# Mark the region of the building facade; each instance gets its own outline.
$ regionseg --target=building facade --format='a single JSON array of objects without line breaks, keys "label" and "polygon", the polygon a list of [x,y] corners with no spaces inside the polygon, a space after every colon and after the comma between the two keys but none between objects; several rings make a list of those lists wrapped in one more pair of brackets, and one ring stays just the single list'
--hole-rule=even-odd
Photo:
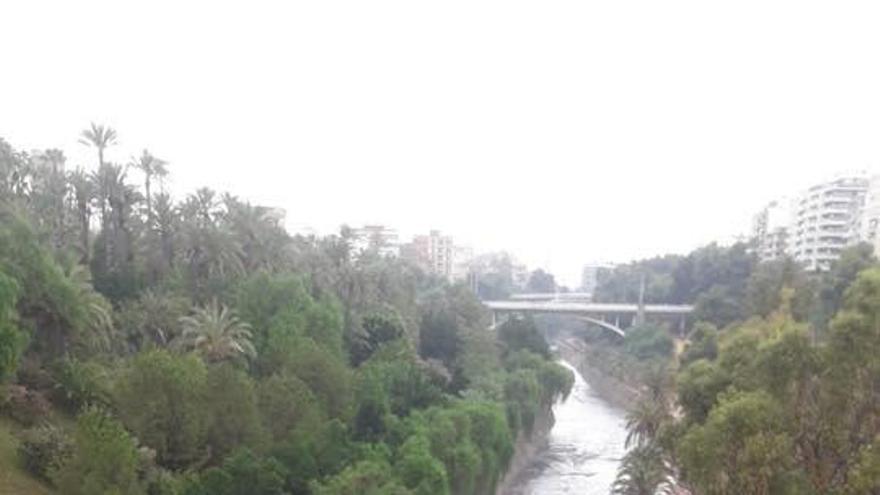
[{"label": "building facade", "polygon": [[453,268],[453,251],[454,247],[452,237],[443,235],[438,230],[433,230],[427,235],[419,235],[414,237],[411,243],[401,247],[401,256],[409,260],[429,273],[452,280]]},{"label": "building facade", "polygon": [[868,179],[856,176],[841,178],[815,185],[797,196],[792,205],[793,209],[789,250],[791,257],[800,263],[808,270],[827,270],[834,261],[838,259],[841,251],[846,247],[857,243],[861,240],[862,230],[860,226],[863,220],[863,207],[869,184]]},{"label": "building facade", "polygon": [[868,189],[866,193],[859,221],[860,240],[869,243],[873,246],[875,254],[880,254],[880,175],[873,175],[868,182]]},{"label": "building facade", "polygon": [[769,261],[783,258],[788,254],[791,240],[790,233],[792,222],[792,199],[784,198],[779,200],[773,201],[763,208],[753,219],[753,236],[755,240],[755,251],[761,261]]},{"label": "building facade", "polygon": [[591,263],[583,266],[580,291],[586,294],[589,294],[591,298],[596,291],[598,285],[599,275],[601,271],[613,269],[614,265],[610,263]]},{"label": "building facade", "polygon": [[372,251],[377,253],[382,256],[398,256],[400,253],[400,246],[398,233],[396,229],[391,228],[381,225],[366,225],[362,227],[354,230],[355,240],[355,250],[359,252]]}]

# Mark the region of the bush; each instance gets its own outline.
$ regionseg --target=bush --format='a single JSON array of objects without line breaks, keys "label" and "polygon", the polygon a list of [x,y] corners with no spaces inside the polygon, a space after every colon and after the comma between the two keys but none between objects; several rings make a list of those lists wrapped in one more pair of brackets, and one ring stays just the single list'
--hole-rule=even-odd
[{"label": "bush", "polygon": [[135,442],[122,425],[102,411],[94,408],[90,408],[78,417],[71,456],[59,468],[51,473],[50,477],[61,493],[68,495],[94,495],[98,494],[117,495],[137,495],[145,493],[142,485],[138,478],[138,470],[140,458]]},{"label": "bush", "polygon": [[19,446],[19,454],[26,470],[38,478],[48,481],[50,474],[58,469],[70,455],[72,451],[72,441],[60,428],[48,424],[26,430]]},{"label": "bush", "polygon": [[203,409],[207,421],[206,442],[209,447],[212,458],[219,460],[240,446],[257,446],[263,438],[263,432],[257,405],[257,398],[253,381],[248,375],[229,364],[220,364],[210,368],[207,376]]},{"label": "bush", "polygon": [[205,455],[204,442],[206,430],[209,425],[205,419],[204,398],[207,373],[204,363],[194,356],[178,356],[163,350],[157,350],[140,354],[133,359],[128,368],[120,376],[115,391],[115,403],[121,419],[130,428],[143,444],[155,450],[158,464],[171,469],[185,468]]},{"label": "bush", "polygon": [[515,352],[521,350],[528,350],[545,358],[550,358],[550,352],[549,347],[545,339],[541,334],[532,318],[512,317],[499,327],[498,332],[499,340],[505,345],[508,352]]},{"label": "bush", "polygon": [[665,358],[671,356],[674,349],[674,341],[664,329],[648,325],[635,326],[627,331],[624,340],[624,349],[626,353],[640,359]]},{"label": "bush", "polygon": [[15,326],[15,307],[18,291],[18,287],[14,280],[0,272],[0,383],[15,372],[21,354],[25,347],[28,337]]},{"label": "bush", "polygon": [[85,406],[92,405],[107,408],[111,403],[111,390],[109,378],[106,369],[98,363],[90,361],[86,362],[74,360],[67,360],[59,363],[54,371],[55,383],[54,395],[56,402],[66,409],[70,414],[76,414]]},{"label": "bush", "polygon": [[41,392],[31,390],[19,385],[11,385],[6,387],[0,402],[0,410],[16,421],[26,426],[31,426],[37,423],[48,415],[51,410],[51,406],[49,402]]},{"label": "bush", "polygon": [[17,383],[31,389],[47,392],[51,392],[55,385],[55,379],[49,371],[44,367],[42,362],[34,356],[28,356],[21,361],[17,371]]},{"label": "bush", "polygon": [[292,429],[304,422],[317,421],[321,415],[320,409],[316,399],[306,383],[295,376],[288,374],[277,374],[258,382],[257,387],[257,394],[259,410],[265,431],[274,439],[284,438]]},{"label": "bush", "polygon": [[362,461],[347,468],[340,473],[326,480],[322,483],[313,483],[311,492],[317,495],[410,495],[414,493],[402,486],[394,476],[391,468],[387,463],[375,461]]},{"label": "bush", "polygon": [[183,495],[286,495],[284,484],[288,473],[284,466],[272,457],[263,458],[258,456],[249,450],[245,449],[235,453],[225,460],[222,466],[208,469],[196,479],[189,480],[183,491]]}]

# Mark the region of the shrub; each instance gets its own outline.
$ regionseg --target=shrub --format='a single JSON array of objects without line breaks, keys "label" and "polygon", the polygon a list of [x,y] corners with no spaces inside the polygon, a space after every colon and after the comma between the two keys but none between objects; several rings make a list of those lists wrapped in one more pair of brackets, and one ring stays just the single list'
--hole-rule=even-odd
[{"label": "shrub", "polygon": [[61,428],[46,424],[25,431],[19,446],[19,454],[26,470],[38,478],[48,481],[50,474],[59,468],[69,456],[72,450],[72,441]]},{"label": "shrub", "polygon": [[204,456],[204,439],[207,426],[203,404],[207,372],[204,363],[194,356],[178,356],[163,350],[157,350],[140,354],[133,359],[129,367],[120,376],[114,394],[116,407],[122,420],[135,434],[143,444],[155,450],[158,464],[171,469],[184,468]]},{"label": "shrub", "polygon": [[541,334],[532,318],[512,317],[499,327],[498,332],[499,340],[505,345],[508,352],[515,352],[521,350],[527,350],[546,358],[550,357],[550,349],[545,339]]},{"label": "shrub", "polygon": [[639,359],[665,358],[670,357],[674,349],[674,341],[664,329],[648,325],[641,325],[630,328],[626,333],[624,340],[624,349],[626,353]]},{"label": "shrub", "polygon": [[26,426],[31,426],[37,423],[48,415],[51,410],[51,406],[49,402],[41,392],[31,390],[25,387],[18,385],[11,385],[6,387],[0,402],[0,410],[16,421]]},{"label": "shrub", "polygon": [[207,423],[206,442],[214,459],[221,459],[239,446],[255,446],[260,443],[263,437],[263,432],[257,405],[257,398],[253,381],[248,375],[229,364],[211,366],[207,377],[203,409],[206,414]]},{"label": "shrub", "polygon": [[183,495],[286,495],[284,484],[288,473],[284,466],[272,457],[259,457],[249,450],[245,449],[235,453],[225,460],[222,466],[208,469],[197,478],[191,479],[186,484],[183,491]]},{"label": "shrub", "polygon": [[77,414],[84,406],[93,405],[108,408],[111,403],[111,390],[109,378],[106,369],[98,363],[91,361],[66,360],[59,363],[54,371],[55,387],[54,394],[56,402],[73,414]]},{"label": "shrub", "polygon": [[124,494],[129,495],[137,495],[145,493],[143,487],[138,478],[139,454],[134,440],[121,424],[99,409],[89,408],[78,417],[71,456],[59,468],[51,473],[50,477],[61,493],[68,495]]},{"label": "shrub", "polygon": [[20,356],[25,347],[28,337],[16,327],[15,320],[15,306],[18,290],[18,286],[14,280],[0,272],[0,382],[13,374],[17,367]]}]

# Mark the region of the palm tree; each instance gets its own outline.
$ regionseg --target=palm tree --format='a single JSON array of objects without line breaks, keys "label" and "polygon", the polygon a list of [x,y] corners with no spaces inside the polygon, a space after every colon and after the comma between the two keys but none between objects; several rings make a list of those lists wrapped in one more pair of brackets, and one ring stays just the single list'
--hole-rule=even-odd
[{"label": "palm tree", "polygon": [[105,266],[109,268],[117,268],[123,263],[129,262],[132,253],[131,246],[131,233],[126,224],[130,217],[133,205],[140,200],[139,195],[130,185],[126,184],[126,168],[110,163],[104,163],[97,171],[93,172],[90,176],[95,188],[95,200],[100,210],[102,234],[102,244]]},{"label": "palm tree", "polygon": [[629,451],[622,460],[617,476],[610,492],[614,495],[656,495],[657,493],[666,494],[672,493],[673,486],[670,469],[666,464],[659,449],[652,446],[640,446]]},{"label": "palm tree", "polygon": [[148,225],[152,225],[153,211],[152,207],[151,182],[153,177],[163,177],[167,175],[166,162],[157,158],[151,154],[145,149],[142,153],[141,158],[132,158],[132,165],[143,172],[145,177],[145,190],[147,206],[147,211]]},{"label": "palm tree", "polygon": [[108,147],[116,144],[117,132],[113,129],[102,125],[98,125],[92,122],[89,129],[82,131],[79,142],[86,145],[95,147],[98,151],[99,167],[104,164],[104,150]]},{"label": "palm tree", "polygon": [[112,344],[114,330],[111,305],[105,298],[94,289],[90,272],[87,267],[74,261],[69,257],[63,256],[58,260],[62,270],[70,285],[77,294],[79,306],[85,310],[85,317],[83,326],[74,336],[76,343],[91,351],[108,351]]},{"label": "palm tree", "polygon": [[256,356],[256,352],[252,342],[252,334],[250,325],[240,320],[233,311],[213,300],[209,305],[196,309],[193,315],[181,318],[182,333],[176,341],[176,345],[184,349],[198,351],[207,361],[216,362],[241,356],[252,358]]},{"label": "palm tree", "polygon": [[91,216],[91,202],[95,196],[95,191],[94,184],[83,170],[78,168],[77,170],[71,173],[68,180],[72,187],[75,204],[79,223],[80,235],[81,262],[87,265],[89,261],[90,251],[90,240],[89,240]]},{"label": "palm tree", "polygon": [[671,418],[662,403],[654,400],[643,399],[637,403],[635,407],[627,413],[627,421],[626,426],[628,433],[626,440],[626,446],[644,446],[653,443],[661,426]]}]

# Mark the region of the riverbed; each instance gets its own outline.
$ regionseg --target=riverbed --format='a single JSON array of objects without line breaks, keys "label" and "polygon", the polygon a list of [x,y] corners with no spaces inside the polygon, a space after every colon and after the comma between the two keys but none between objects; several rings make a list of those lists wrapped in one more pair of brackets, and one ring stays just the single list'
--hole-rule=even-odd
[{"label": "riverbed", "polygon": [[607,403],[597,396],[575,368],[563,360],[562,364],[575,373],[575,382],[571,393],[566,400],[554,406],[555,423],[548,436],[546,447],[540,450],[527,468],[521,473],[514,489],[508,491],[506,495],[547,495],[566,494],[589,495],[609,495],[620,461],[625,453],[625,412]]}]

